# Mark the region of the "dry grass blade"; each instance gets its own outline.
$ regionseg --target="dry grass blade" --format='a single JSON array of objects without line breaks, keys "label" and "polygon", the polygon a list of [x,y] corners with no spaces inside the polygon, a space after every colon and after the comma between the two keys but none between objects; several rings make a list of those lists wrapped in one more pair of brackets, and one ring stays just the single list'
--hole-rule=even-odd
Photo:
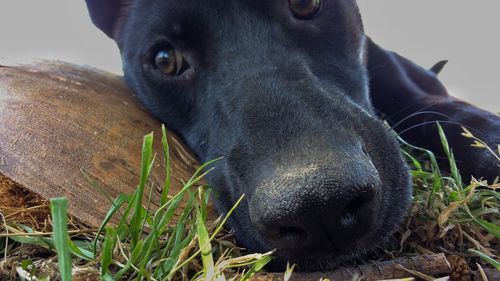
[{"label": "dry grass blade", "polygon": [[483,281],[489,281],[489,280],[484,270],[480,264],[476,263],[476,265],[478,268],[478,270]]},{"label": "dry grass blade", "polygon": [[453,212],[455,212],[460,206],[464,206],[466,204],[471,200],[475,193],[477,186],[474,182],[470,189],[470,191],[466,198],[462,200],[457,202],[453,202],[443,211],[442,211],[438,217],[438,223],[440,227],[444,227],[446,223],[449,219]]},{"label": "dry grass blade", "polygon": [[437,279],[435,278],[430,276],[415,270],[412,270],[408,269],[401,265],[396,265],[396,267],[405,271],[417,277],[426,281],[433,281]]}]

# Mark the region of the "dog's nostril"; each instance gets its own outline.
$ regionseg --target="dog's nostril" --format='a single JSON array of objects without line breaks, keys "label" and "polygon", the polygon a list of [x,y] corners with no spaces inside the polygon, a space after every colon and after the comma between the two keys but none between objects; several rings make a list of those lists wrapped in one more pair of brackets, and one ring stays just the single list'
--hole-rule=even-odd
[{"label": "dog's nostril", "polygon": [[361,189],[357,196],[348,203],[344,208],[340,214],[339,221],[341,227],[347,231],[356,229],[359,231],[369,228],[373,220],[376,211],[374,208],[374,204],[376,196],[375,191],[370,188],[366,187]]},{"label": "dog's nostril", "polygon": [[349,227],[355,225],[357,222],[358,213],[363,207],[367,202],[367,200],[361,196],[356,198],[350,202],[348,204],[344,209],[341,214],[340,221],[343,227]]},{"label": "dog's nostril", "polygon": [[307,232],[300,228],[296,227],[279,227],[278,231],[280,236],[283,237],[294,238],[299,239],[303,239],[307,238]]}]

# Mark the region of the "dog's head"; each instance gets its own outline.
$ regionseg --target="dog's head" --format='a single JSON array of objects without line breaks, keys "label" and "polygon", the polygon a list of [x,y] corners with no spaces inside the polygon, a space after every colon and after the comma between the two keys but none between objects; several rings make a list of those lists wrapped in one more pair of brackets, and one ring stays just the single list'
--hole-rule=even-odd
[{"label": "dog's head", "polygon": [[95,24],[116,41],[121,51],[126,81],[149,110],[179,134],[202,161],[224,156],[206,180],[219,191],[214,199],[220,212],[225,212],[245,193],[246,199],[229,221],[240,243],[254,252],[276,249],[277,265],[287,261],[298,263],[302,269],[315,269],[360,256],[388,237],[402,221],[409,204],[410,195],[409,178],[395,139],[374,115],[369,97],[366,67],[365,38],[358,9],[354,0],[239,0],[235,1],[167,0],[86,0]]}]

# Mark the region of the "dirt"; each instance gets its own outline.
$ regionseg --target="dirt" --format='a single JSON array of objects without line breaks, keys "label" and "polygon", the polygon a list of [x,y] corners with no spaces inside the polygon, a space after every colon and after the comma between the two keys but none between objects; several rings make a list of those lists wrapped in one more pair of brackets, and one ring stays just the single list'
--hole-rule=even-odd
[{"label": "dirt", "polygon": [[38,230],[43,230],[49,227],[50,210],[48,201],[34,193],[22,187],[6,177],[0,174],[0,212],[2,216],[2,225],[4,222],[14,222],[28,226]]}]

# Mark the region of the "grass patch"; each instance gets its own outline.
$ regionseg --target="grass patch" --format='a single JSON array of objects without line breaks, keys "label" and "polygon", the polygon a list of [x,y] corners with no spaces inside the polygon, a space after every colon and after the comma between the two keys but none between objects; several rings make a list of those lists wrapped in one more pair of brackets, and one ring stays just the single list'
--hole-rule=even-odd
[{"label": "grass patch", "polygon": [[[454,158],[453,152],[440,125],[438,124],[439,135],[449,162],[450,172],[448,176],[440,171],[436,158],[432,152],[408,144],[401,140],[408,149],[403,151],[410,161],[413,180],[414,196],[412,211],[402,235],[400,253],[438,253],[443,252],[449,256],[457,256],[467,261],[470,266],[478,262],[494,267],[498,267],[497,257],[500,246],[500,196],[498,192],[500,185],[496,183],[489,183],[472,178],[469,185],[464,185]],[[487,149],[492,153],[496,153],[482,142],[480,147],[477,140],[468,130],[464,128],[464,136],[473,140],[472,144],[479,149]],[[411,155],[419,155],[424,154],[422,161]]]},{"label": "grass patch", "polygon": [[[121,194],[112,201],[112,205],[98,230],[67,230],[66,199],[51,199],[52,232],[39,232],[27,226],[18,224],[4,224],[9,233],[3,236],[18,244],[0,242],[0,250],[5,255],[33,245],[46,250],[33,255],[20,255],[21,259],[13,267],[18,271],[8,276],[19,276],[24,280],[52,280],[59,278],[64,281],[79,276],[101,278],[105,280],[248,280],[272,260],[271,253],[243,255],[223,231],[223,227],[229,217],[244,197],[240,199],[227,215],[212,223],[207,220],[210,189],[199,182],[210,171],[210,167],[216,160],[203,164],[184,185],[179,194],[169,195],[171,181],[169,151],[165,128],[163,127],[162,145],[166,176],[158,209],[149,208],[153,199],[148,180],[156,157],[152,149],[153,135],[144,136],[140,177],[136,191],[132,194]],[[401,140],[405,147],[403,152],[409,160],[413,177],[414,203],[408,220],[401,233],[399,248],[388,253],[390,257],[399,257],[412,254],[444,253],[448,256],[457,256],[472,266],[478,263],[482,266],[499,268],[497,257],[499,248],[500,198],[498,191],[499,183],[487,183],[473,178],[468,185],[464,185],[454,158],[453,153],[440,126],[438,126],[444,150],[449,160],[450,171],[448,175],[441,171],[435,156],[431,151],[412,146]],[[464,136],[470,139],[472,144],[479,149],[487,149],[500,160],[500,154],[476,138],[468,131],[464,129]],[[293,266],[285,274],[285,280],[290,277]],[[117,224],[111,224],[112,218],[117,219]]]},{"label": "grass patch", "polygon": [[[166,173],[164,189],[160,199],[160,207],[154,210],[150,208],[153,198],[148,189],[148,181],[155,159],[153,152],[153,134],[144,137],[142,152],[140,179],[136,191],[132,194],[121,194],[114,201],[99,229],[93,235],[70,237],[67,228],[67,201],[63,198],[57,198],[50,201],[53,231],[51,237],[24,236],[20,233],[10,236],[12,240],[24,244],[37,245],[55,251],[58,258],[57,263],[51,264],[51,270],[36,270],[36,264],[26,259],[21,267],[21,278],[28,280],[48,280],[57,276],[64,281],[70,280],[81,268],[94,268],[86,272],[105,280],[248,280],[271,260],[271,254],[232,255],[238,252],[231,242],[227,248],[220,239],[225,222],[242,200],[244,195],[227,214],[213,223],[207,222],[210,189],[200,183],[201,179],[212,170],[208,167],[218,159],[203,164],[184,185],[180,192],[172,196],[168,195],[170,187],[170,172]],[[170,164],[166,131],[164,126],[162,139],[165,165],[169,171]],[[36,233],[31,229],[18,225],[23,233]],[[116,216],[119,222],[115,225],[110,224],[111,219]],[[148,198],[143,197],[144,193],[149,194]]]}]

